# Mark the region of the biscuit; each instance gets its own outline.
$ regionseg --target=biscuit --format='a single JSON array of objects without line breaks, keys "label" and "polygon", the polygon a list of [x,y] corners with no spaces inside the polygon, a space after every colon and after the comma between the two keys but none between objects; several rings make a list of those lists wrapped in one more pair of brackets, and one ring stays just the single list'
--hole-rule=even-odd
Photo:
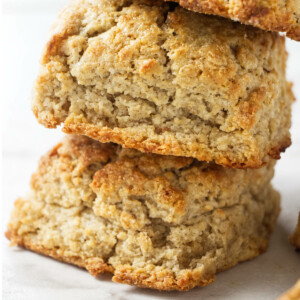
[{"label": "biscuit", "polygon": [[290,238],[290,242],[292,245],[296,247],[296,249],[300,249],[300,214],[299,212],[298,218],[298,222],[295,230],[293,234]]},{"label": "biscuit", "polygon": [[220,0],[172,0],[178,3],[183,7],[197,12],[225,17],[245,24],[254,26],[267,31],[285,32],[287,36],[295,40],[300,41],[300,4],[299,0],[283,1],[285,0],[236,0],[232,1]]},{"label": "biscuit", "polygon": [[145,152],[167,155],[193,157],[199,160],[237,168],[260,167],[268,160],[268,156],[278,159],[280,155],[290,144],[290,111],[293,95],[285,76],[286,54],[284,38],[273,32],[266,32],[221,18],[192,12],[178,6],[158,1],[81,0],[72,2],[60,15],[42,57],[41,70],[34,89],[32,108],[39,122],[51,129],[63,124],[65,133],[83,134],[104,143],[113,142]]},{"label": "biscuit", "polygon": [[103,272],[112,272],[114,281],[149,288],[164,290],[188,290],[197,286],[203,286],[213,282],[216,273],[229,268],[240,262],[251,259],[265,251],[279,211],[279,194],[273,190],[270,181],[273,175],[274,161],[259,169],[229,169],[188,158],[144,154],[135,150],[129,150],[113,144],[103,144],[83,136],[69,136],[41,159],[37,173],[32,176],[31,191],[26,198],[17,200],[6,235],[11,242],[62,261],[86,268],[94,277]]},{"label": "biscuit", "polygon": [[280,297],[279,296],[278,300],[299,300],[300,298],[300,278],[293,287]]}]

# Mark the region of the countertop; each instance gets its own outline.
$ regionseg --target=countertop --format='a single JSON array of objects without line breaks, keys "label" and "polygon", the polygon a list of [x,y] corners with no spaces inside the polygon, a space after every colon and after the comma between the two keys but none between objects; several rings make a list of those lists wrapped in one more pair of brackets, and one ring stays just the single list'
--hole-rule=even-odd
[{"label": "countertop", "polygon": [[[83,270],[18,248],[10,248],[7,240],[2,237],[3,266],[3,299],[8,300],[92,299],[132,300],[141,299],[276,299],[279,295],[292,286],[300,276],[300,253],[296,253],[288,242],[288,237],[295,227],[300,205],[300,107],[299,100],[293,106],[293,122],[292,131],[293,145],[282,156],[276,167],[276,175],[273,182],[282,195],[282,210],[278,223],[267,252],[254,260],[243,263],[225,272],[218,274],[215,283],[204,288],[197,288],[185,293],[175,292],[168,293],[136,288],[111,282],[109,275],[103,275],[96,279]],[[30,109],[29,98],[33,81],[37,73],[39,59],[41,50],[48,35],[48,30],[58,11],[65,1],[11,0],[5,0],[3,4],[2,27],[1,67],[2,77],[1,99],[2,111],[2,184],[2,232],[4,232],[15,199],[25,194],[29,187],[30,176],[36,170],[38,159],[59,140],[62,134],[59,130],[47,130],[37,123]],[[294,82],[294,93],[300,100],[300,44],[287,39],[287,47],[290,54],[288,65],[288,78]]]}]

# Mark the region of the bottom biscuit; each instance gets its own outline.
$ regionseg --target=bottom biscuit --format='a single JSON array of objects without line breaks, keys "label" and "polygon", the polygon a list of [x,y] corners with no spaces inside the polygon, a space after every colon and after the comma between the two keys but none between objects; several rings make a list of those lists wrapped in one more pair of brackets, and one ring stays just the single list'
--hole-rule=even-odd
[{"label": "bottom biscuit", "polygon": [[185,158],[162,157],[123,149],[111,144],[104,145],[83,137],[69,137],[47,154],[41,161],[38,172],[32,178],[32,191],[26,198],[17,200],[6,235],[12,243],[86,269],[94,276],[104,272],[112,272],[114,281],[148,288],[185,291],[197,286],[204,286],[214,281],[216,273],[229,268],[240,262],[251,259],[265,251],[279,212],[279,195],[270,184],[273,173],[273,164],[257,170],[231,170]]}]

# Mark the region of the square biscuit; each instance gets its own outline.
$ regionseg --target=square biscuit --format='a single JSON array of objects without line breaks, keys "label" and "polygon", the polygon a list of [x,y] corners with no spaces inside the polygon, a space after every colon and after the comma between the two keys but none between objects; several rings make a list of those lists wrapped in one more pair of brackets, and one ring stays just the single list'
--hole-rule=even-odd
[{"label": "square biscuit", "polygon": [[284,38],[273,32],[266,32],[221,18],[194,13],[180,7],[158,1],[135,0],[131,1],[101,0],[88,1],[83,0],[72,2],[60,15],[44,52],[40,72],[34,89],[32,108],[39,122],[52,129],[62,124],[66,133],[83,134],[102,142],[115,142],[125,147],[159,154],[192,157],[202,161],[211,161],[224,166],[241,168],[262,166],[269,157],[280,159],[280,152],[284,151],[291,143],[289,134],[291,105],[294,100],[290,85],[285,78],[286,56]]},{"label": "square biscuit", "polygon": [[280,209],[279,194],[273,190],[270,181],[273,176],[274,161],[259,169],[229,169],[188,158],[146,154],[112,144],[103,144],[83,136],[68,136],[41,159],[37,173],[32,176],[31,190],[27,197],[16,201],[6,235],[12,243],[65,262],[85,268],[94,276],[104,272],[112,272],[114,281],[153,289],[185,291],[197,286],[203,286],[213,282],[216,273],[228,269],[240,262],[251,259],[265,251]]}]

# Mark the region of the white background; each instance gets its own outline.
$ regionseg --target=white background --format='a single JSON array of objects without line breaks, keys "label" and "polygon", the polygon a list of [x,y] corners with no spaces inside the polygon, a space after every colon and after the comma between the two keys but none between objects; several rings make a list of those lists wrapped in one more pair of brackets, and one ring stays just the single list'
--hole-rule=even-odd
[{"label": "white background", "polygon": [[[86,271],[16,248],[9,248],[9,243],[3,238],[3,298],[7,300],[88,299],[116,299],[120,300],[149,299],[264,299],[274,299],[291,286],[300,276],[300,253],[296,253],[286,239],[295,227],[297,215],[300,208],[300,103],[296,102],[293,107],[293,125],[292,130],[293,144],[282,157],[277,166],[274,184],[282,196],[282,211],[268,251],[255,260],[241,264],[234,268],[218,275],[215,283],[207,287],[195,289],[186,293],[174,292],[170,293],[147,290],[112,283],[109,276],[103,275],[100,280],[92,278]],[[39,157],[55,144],[63,134],[58,130],[47,130],[37,123],[30,109],[29,99],[32,85],[37,72],[41,50],[48,35],[48,30],[58,11],[66,1],[62,0],[3,0],[1,27],[1,100],[2,146],[3,156],[1,201],[3,214],[2,223],[2,237],[15,199],[27,191],[31,173],[35,171]],[[288,78],[294,82],[294,92],[300,100],[300,44],[287,40],[287,47],[290,54],[288,65]]]}]

